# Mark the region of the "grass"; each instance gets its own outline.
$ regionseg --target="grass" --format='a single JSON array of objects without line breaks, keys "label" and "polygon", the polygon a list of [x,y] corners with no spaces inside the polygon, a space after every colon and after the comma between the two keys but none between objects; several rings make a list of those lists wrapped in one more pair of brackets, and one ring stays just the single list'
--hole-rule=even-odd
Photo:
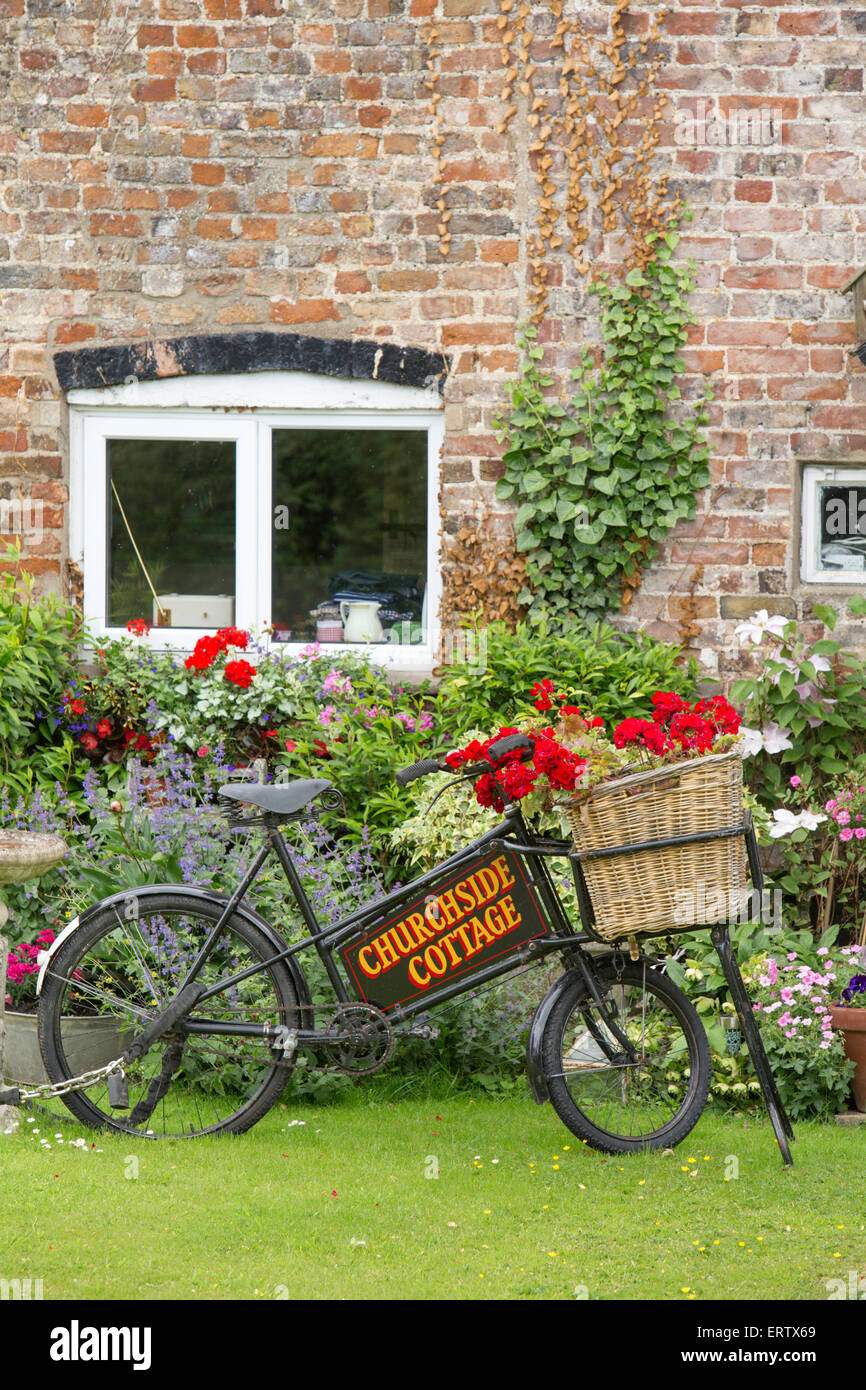
[{"label": "grass", "polygon": [[[536,1107],[527,1095],[397,1096],[379,1081],[354,1090],[332,1106],[293,1103],[278,1107],[245,1137],[150,1143],[89,1131],[40,1114],[0,1141],[0,1200],[7,1215],[0,1236],[0,1277],[42,1279],[45,1299],[535,1299],[788,1300],[828,1299],[827,1281],[866,1271],[866,1219],[862,1199],[866,1130],[800,1124],[793,1169],[783,1170],[770,1127],[761,1120],[708,1113],[675,1153],[615,1158],[593,1152],[564,1130],[550,1106]],[[70,1146],[80,1135],[88,1147]]]}]

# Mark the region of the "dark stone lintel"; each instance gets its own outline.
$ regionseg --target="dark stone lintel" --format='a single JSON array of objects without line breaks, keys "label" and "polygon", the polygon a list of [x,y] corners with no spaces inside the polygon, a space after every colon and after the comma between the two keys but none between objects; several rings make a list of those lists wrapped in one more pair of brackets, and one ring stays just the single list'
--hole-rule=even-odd
[{"label": "dark stone lintel", "polygon": [[327,339],[291,333],[257,331],[183,337],[54,353],[55,368],[62,390],[97,389],[137,381],[207,374],[243,374],[268,371],[295,371],[353,380],[375,380],[415,387],[436,387],[441,395],[449,364],[446,356],[417,348],[366,340]]}]

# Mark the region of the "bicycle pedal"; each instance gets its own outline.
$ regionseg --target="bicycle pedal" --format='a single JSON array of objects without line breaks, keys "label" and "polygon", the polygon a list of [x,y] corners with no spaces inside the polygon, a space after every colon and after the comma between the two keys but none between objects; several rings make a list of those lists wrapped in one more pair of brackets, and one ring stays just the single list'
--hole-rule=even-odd
[{"label": "bicycle pedal", "polygon": [[123,1110],[129,1109],[130,1104],[127,1078],[123,1072],[111,1073],[108,1078],[109,1104],[111,1108]]}]

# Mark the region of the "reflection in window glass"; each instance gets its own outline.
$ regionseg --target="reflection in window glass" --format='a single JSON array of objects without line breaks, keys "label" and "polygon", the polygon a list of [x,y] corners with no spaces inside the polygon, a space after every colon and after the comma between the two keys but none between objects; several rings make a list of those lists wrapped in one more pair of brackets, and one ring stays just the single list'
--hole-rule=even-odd
[{"label": "reflection in window glass", "polygon": [[419,430],[291,430],[273,431],[273,544],[272,609],[275,637],[287,640],[419,642],[423,637],[422,618],[427,577],[427,434]]},{"label": "reflection in window glass", "polygon": [[843,483],[819,483],[817,488],[819,513],[819,569],[826,570],[850,571],[861,575],[866,569],[866,481],[855,484]]},{"label": "reflection in window glass", "polygon": [[[233,441],[109,439],[108,443],[107,511],[109,524],[107,600],[108,626],[124,626],[129,619],[141,618],[166,627],[217,628],[234,622],[235,570],[235,445]],[[165,613],[161,619],[147,575]]]}]

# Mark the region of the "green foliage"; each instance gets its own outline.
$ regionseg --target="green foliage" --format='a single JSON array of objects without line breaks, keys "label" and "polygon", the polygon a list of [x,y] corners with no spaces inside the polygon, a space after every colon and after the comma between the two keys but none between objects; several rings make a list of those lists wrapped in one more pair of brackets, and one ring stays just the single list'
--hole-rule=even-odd
[{"label": "green foliage", "polygon": [[536,623],[520,623],[513,634],[502,623],[486,627],[486,668],[479,674],[470,663],[454,663],[442,676],[438,700],[440,721],[456,736],[470,726],[494,732],[498,721],[513,717],[516,707],[528,701],[532,684],[554,675],[558,690],[568,691],[575,704],[604,720],[609,729],[629,715],[652,717],[651,694],[660,689],[690,696],[700,675],[693,659],[683,664],[681,647],[656,641],[642,633],[624,634],[601,622],[587,628],[574,626],[560,632],[544,617]]},{"label": "green foliage", "polygon": [[[0,575],[0,781],[21,792],[36,784],[51,785],[58,780],[65,786],[78,770],[74,741],[59,723],[61,697],[75,664],[75,648],[81,624],[75,611],[63,608],[53,596],[34,599],[32,576],[17,570]],[[21,555],[17,547],[6,545],[5,560],[17,565]]]},{"label": "green foliage", "polygon": [[529,328],[519,343],[524,352],[520,378],[509,386],[510,414],[499,422],[506,470],[496,489],[497,497],[516,504],[515,530],[518,550],[526,553],[528,585],[518,598],[533,619],[546,612],[560,626],[619,610],[625,588],[634,588],[641,569],[654,555],[658,544],[680,520],[695,516],[695,492],[709,483],[708,447],[701,430],[707,419],[705,401],[683,409],[677,375],[685,369],[680,353],[692,318],[686,300],[694,285],[692,265],[670,262],[678,237],[674,230],[649,236],[656,253],[643,272],[634,268],[621,285],[600,281],[590,287],[599,300],[604,356],[599,367],[589,351],[573,374],[578,388],[567,405],[549,395],[554,380],[541,369],[543,351]]}]

